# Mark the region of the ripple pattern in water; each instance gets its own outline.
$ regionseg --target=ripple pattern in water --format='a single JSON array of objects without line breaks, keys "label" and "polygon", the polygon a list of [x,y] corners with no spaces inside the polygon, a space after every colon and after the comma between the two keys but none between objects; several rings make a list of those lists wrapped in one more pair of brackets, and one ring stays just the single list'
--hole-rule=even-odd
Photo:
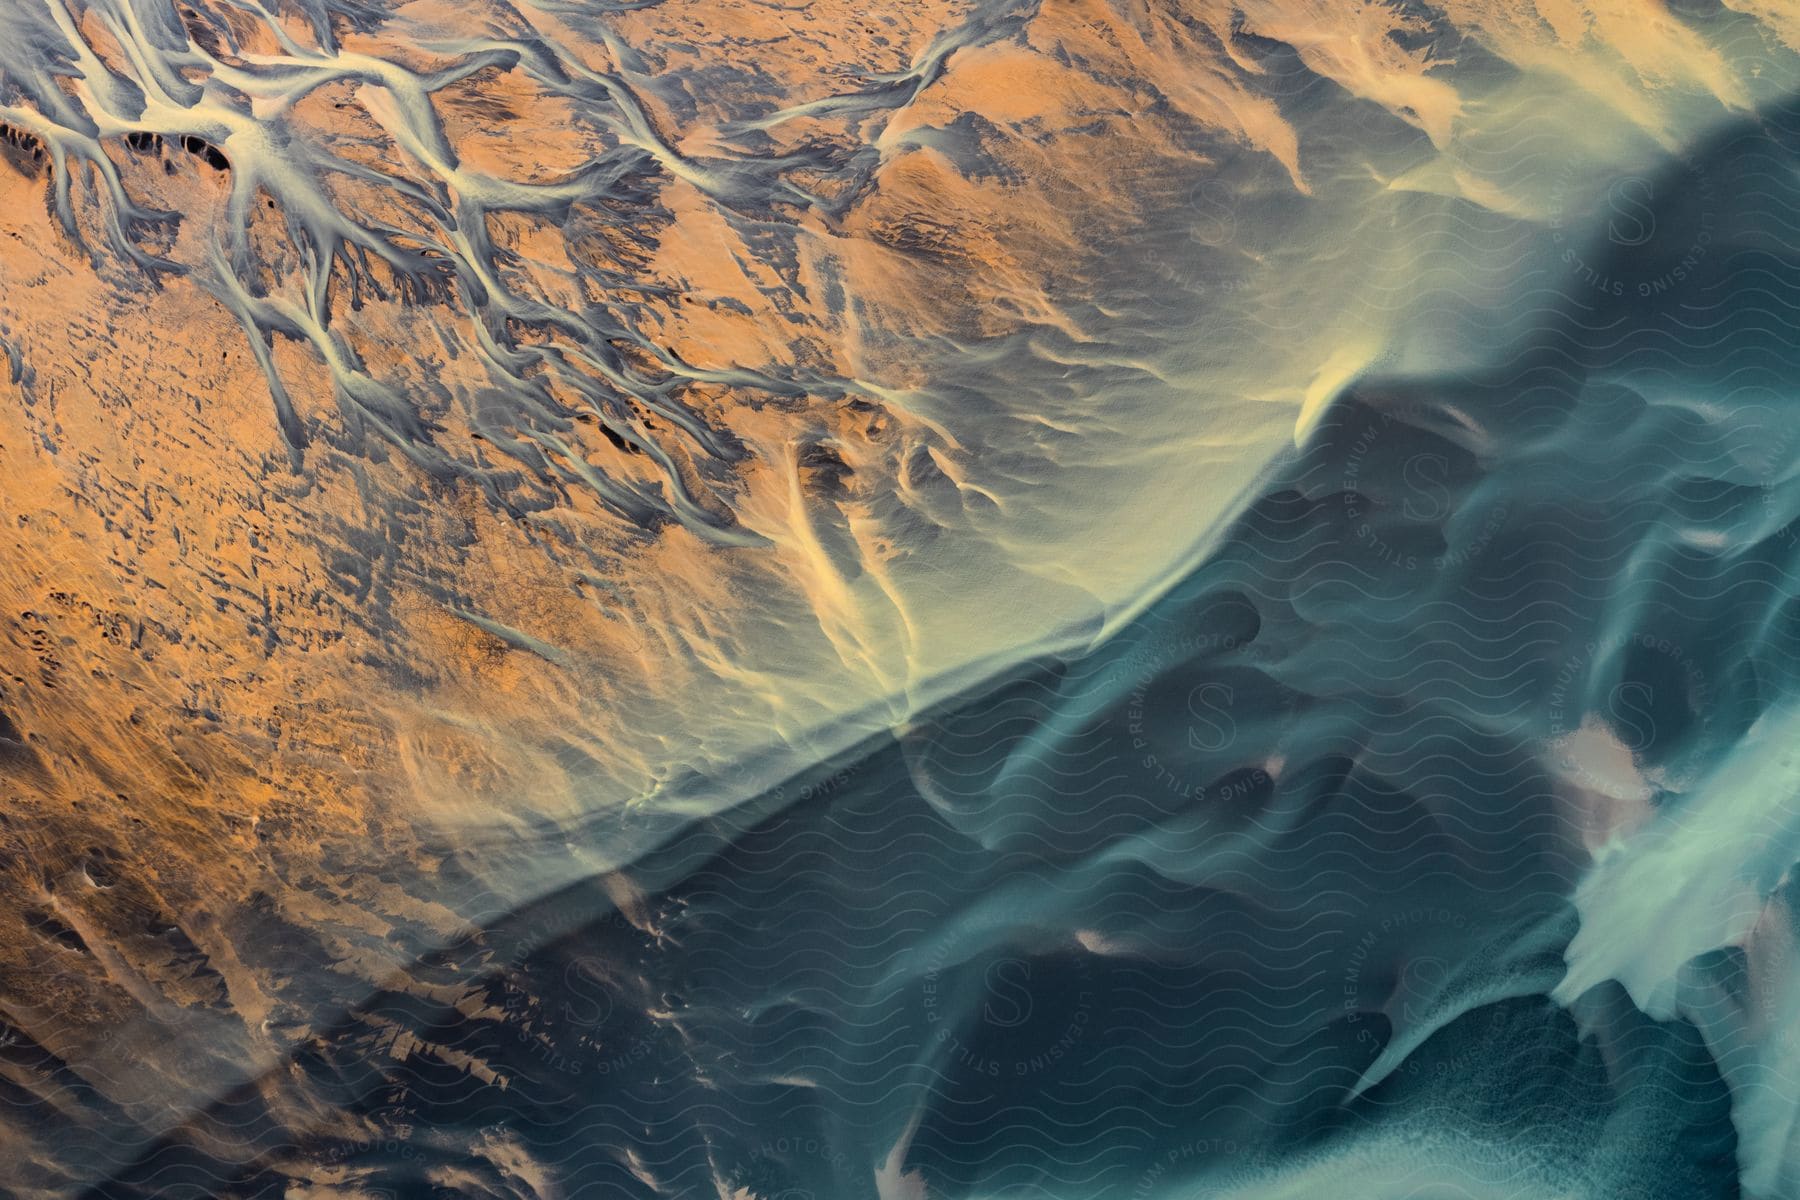
[{"label": "ripple pattern in water", "polygon": [[879,7],[733,0],[3,0],[0,19],[0,895],[0,1192],[25,1197],[717,1197],[721,1200],[1702,1197],[1800,1196],[1800,943],[1792,875],[1800,843],[1800,14],[1786,5],[945,0]]}]

